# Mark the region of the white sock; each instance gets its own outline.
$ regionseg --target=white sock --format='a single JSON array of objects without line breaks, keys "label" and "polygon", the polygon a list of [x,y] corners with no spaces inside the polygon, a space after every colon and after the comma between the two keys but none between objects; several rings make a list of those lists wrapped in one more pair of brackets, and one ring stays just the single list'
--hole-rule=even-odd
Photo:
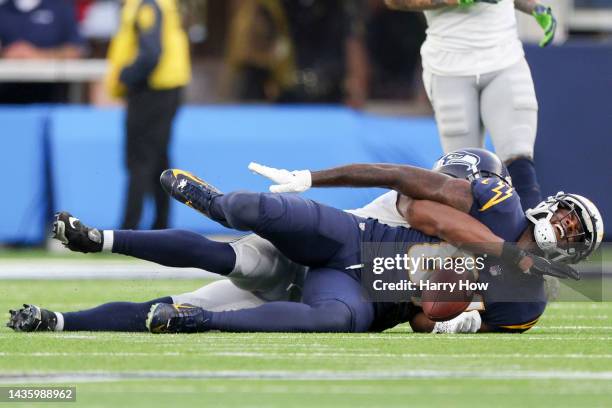
[{"label": "white sock", "polygon": [[58,312],[52,312],[56,315],[57,321],[54,331],[63,331],[64,325],[64,318],[62,314]]},{"label": "white sock", "polygon": [[103,230],[103,245],[102,252],[112,252],[114,239],[114,231],[112,230]]}]

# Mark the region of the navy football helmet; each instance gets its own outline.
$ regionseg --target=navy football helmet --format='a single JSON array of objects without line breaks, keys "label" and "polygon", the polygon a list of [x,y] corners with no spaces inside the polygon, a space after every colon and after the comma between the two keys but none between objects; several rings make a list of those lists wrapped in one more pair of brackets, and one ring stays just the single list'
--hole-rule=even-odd
[{"label": "navy football helmet", "polygon": [[497,155],[485,149],[479,148],[465,148],[448,153],[441,157],[435,164],[432,170],[454,177],[466,179],[470,181],[481,178],[490,177],[496,177],[501,179],[511,185],[511,177],[505,165]]}]

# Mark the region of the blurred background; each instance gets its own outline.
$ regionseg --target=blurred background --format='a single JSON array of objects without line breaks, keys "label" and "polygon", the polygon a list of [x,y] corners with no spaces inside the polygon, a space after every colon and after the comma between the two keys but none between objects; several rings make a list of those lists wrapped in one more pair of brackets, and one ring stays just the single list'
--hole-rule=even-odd
[{"label": "blurred background", "polygon": [[[247,171],[250,160],[287,169],[322,168],[349,162],[400,162],[429,167],[442,154],[433,115],[423,88],[419,50],[427,29],[422,13],[389,11],[380,0],[180,0],[177,12],[188,41],[191,76],[181,88],[180,97],[167,108],[178,113],[159,122],[171,126],[171,135],[160,135],[160,141],[140,140],[127,147],[125,134],[154,121],[145,118],[134,126],[128,116],[147,118],[141,107],[170,101],[170,95],[136,95],[130,90],[114,99],[105,84],[113,65],[108,60],[110,42],[120,35],[122,2],[115,0],[42,0],[49,10],[33,9],[40,0],[0,0],[0,39],[0,166],[4,182],[0,203],[0,247],[45,246],[52,213],[68,209],[87,224],[106,229],[125,227],[181,227],[209,234],[223,234],[228,232],[184,206],[172,203],[169,212],[150,190],[139,192],[139,180],[150,179],[149,156],[139,156],[135,151],[168,149],[169,161],[159,157],[158,164],[191,170],[226,191],[239,189],[264,190],[267,183]],[[541,30],[531,18],[519,15],[519,26],[540,104],[539,129],[535,159],[544,194],[570,190],[592,198],[608,221],[612,215],[612,165],[609,158],[612,148],[612,0],[549,0],[560,23],[554,47],[538,48]],[[339,190],[311,191],[309,196],[342,208],[360,207],[378,193],[371,190]],[[10,16],[12,6],[27,14],[29,9],[39,10],[27,20],[46,27],[34,32]],[[138,16],[138,23],[148,28],[148,15]]]}]

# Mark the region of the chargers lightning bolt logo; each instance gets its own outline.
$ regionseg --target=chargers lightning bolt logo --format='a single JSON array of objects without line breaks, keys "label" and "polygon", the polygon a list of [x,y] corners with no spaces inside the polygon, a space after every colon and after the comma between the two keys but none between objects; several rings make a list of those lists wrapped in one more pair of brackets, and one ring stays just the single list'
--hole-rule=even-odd
[{"label": "chargers lightning bolt logo", "polygon": [[[512,196],[514,189],[503,182],[499,181],[496,187],[490,190],[496,194],[486,203],[483,206],[479,211],[482,212],[502,202],[508,198]],[[504,192],[501,192],[504,188],[508,189]]]}]

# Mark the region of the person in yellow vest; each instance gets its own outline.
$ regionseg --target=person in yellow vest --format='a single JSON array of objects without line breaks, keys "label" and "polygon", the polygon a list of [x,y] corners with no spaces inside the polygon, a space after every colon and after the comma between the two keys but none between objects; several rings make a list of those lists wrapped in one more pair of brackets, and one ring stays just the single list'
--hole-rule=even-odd
[{"label": "person in yellow vest", "polygon": [[159,176],[163,170],[169,168],[168,150],[173,120],[181,102],[181,90],[190,82],[191,72],[188,38],[182,26],[177,0],[125,0],[122,11],[120,27],[111,43],[108,54],[109,70],[105,81],[107,90],[112,96],[125,99],[127,103],[126,127],[126,164],[129,175],[126,205],[121,229],[136,229],[140,222],[144,199],[148,194],[155,199],[156,214],[152,229],[162,229],[167,227],[169,211],[169,199],[160,187]]}]

